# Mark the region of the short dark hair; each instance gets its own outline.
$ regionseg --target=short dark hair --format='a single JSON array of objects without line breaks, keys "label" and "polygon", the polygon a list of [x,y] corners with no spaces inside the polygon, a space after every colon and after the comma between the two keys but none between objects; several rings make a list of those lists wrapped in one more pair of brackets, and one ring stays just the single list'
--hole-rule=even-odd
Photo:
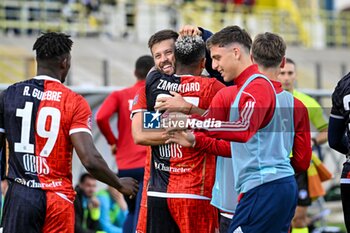
[{"label": "short dark hair", "polygon": [[87,173],[84,173],[80,176],[79,181],[80,184],[84,183],[86,179],[94,179],[95,181],[95,179],[91,174]]},{"label": "short dark hair", "polygon": [[209,50],[213,45],[217,45],[220,47],[224,47],[233,43],[237,43],[243,46],[247,51],[249,53],[252,44],[252,40],[248,32],[238,26],[234,25],[236,26],[229,26],[224,28],[218,32],[212,35],[207,41],[207,46]]},{"label": "short dark hair", "polygon": [[283,39],[283,38],[276,34],[268,32],[266,32],[257,35],[254,40],[252,47],[252,55],[256,63],[264,67],[269,68],[275,67],[279,66],[282,60],[285,55],[286,49],[286,44]]},{"label": "short dark hair", "polygon": [[57,59],[61,58],[62,55],[65,55],[70,53],[73,42],[70,38],[70,35],[67,35],[63,33],[51,32],[47,33],[44,33],[38,38],[37,39],[33,46],[33,50],[35,50],[37,59]]},{"label": "short dark hair", "polygon": [[296,69],[296,63],[294,62],[295,61],[290,58],[286,58],[286,63],[289,63],[294,65]]},{"label": "short dark hair", "polygon": [[176,63],[186,65],[198,64],[199,61],[205,57],[206,50],[205,43],[201,37],[199,36],[185,36],[183,37],[179,37],[175,43],[175,57]]},{"label": "short dark hair", "polygon": [[149,71],[154,65],[154,59],[151,57],[153,56],[145,55],[138,58],[135,64],[135,71],[138,79],[145,79]]},{"label": "short dark hair", "polygon": [[179,35],[180,34],[172,30],[166,29],[157,32],[151,36],[148,42],[148,46],[151,50],[153,46],[153,45],[161,42],[165,40],[172,39],[173,39],[175,42]]}]

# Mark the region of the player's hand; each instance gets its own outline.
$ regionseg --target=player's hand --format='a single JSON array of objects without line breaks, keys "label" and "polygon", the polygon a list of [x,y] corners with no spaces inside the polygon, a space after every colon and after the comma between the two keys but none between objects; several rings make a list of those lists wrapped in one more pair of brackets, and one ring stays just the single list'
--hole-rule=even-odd
[{"label": "player's hand", "polygon": [[89,203],[89,209],[96,208],[97,208],[101,205],[100,204],[99,200],[95,197],[91,197]]},{"label": "player's hand", "polygon": [[190,122],[189,116],[180,112],[165,112],[162,116],[163,127],[165,130],[165,132],[180,131],[186,130],[189,126],[189,120]]},{"label": "player's hand", "polygon": [[115,155],[117,151],[117,147],[116,144],[112,144],[114,145],[110,145],[112,146],[110,147],[112,155]]},{"label": "player's hand", "polygon": [[186,25],[182,27],[181,27],[179,31],[179,33],[181,37],[186,36],[197,36],[195,35],[201,36],[202,34],[202,33],[199,29],[198,27],[190,25]]},{"label": "player's hand", "polygon": [[193,147],[195,143],[195,135],[191,132],[187,130],[188,131],[174,131],[166,133],[167,134],[163,136],[167,138],[166,144],[167,143],[176,143],[185,147]]},{"label": "player's hand", "polygon": [[186,101],[185,100],[179,93],[170,91],[172,92],[169,93],[174,96],[170,97],[161,97],[157,98],[157,103],[155,107],[155,110],[161,111],[176,112],[180,112],[188,114],[191,108],[191,104]]},{"label": "player's hand", "polygon": [[119,191],[123,194],[127,196],[131,199],[132,199],[136,196],[139,189],[139,186],[137,180],[134,179],[129,177],[124,177],[126,178],[120,178],[120,180],[121,188],[117,190]]}]

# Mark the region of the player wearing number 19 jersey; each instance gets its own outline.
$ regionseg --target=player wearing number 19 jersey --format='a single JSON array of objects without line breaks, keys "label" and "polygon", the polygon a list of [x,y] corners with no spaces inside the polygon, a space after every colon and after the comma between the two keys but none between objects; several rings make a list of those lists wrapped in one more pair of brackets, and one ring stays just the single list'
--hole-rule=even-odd
[{"label": "player wearing number 19 jersey", "polygon": [[[66,35],[57,33],[47,33],[40,37],[33,46],[37,53],[38,69],[38,75],[32,79],[14,84],[7,88],[0,96],[0,140],[2,145],[5,134],[9,147],[9,154],[7,158],[7,166],[6,177],[10,182],[4,204],[3,227],[3,232],[54,233],[74,233],[74,209],[73,202],[75,193],[72,187],[72,154],[74,146],[80,159],[87,170],[98,179],[118,189],[125,194],[134,196],[138,190],[126,186],[136,186],[135,180],[120,181],[108,167],[94,146],[90,131],[91,111],[86,100],[63,85],[64,80],[70,67],[70,49],[72,42]],[[123,190],[125,186],[128,190]]]}]

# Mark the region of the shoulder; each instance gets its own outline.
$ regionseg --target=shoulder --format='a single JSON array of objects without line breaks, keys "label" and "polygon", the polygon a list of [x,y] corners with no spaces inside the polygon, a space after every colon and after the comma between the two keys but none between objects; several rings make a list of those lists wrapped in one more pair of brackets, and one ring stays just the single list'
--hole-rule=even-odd
[{"label": "shoulder", "polygon": [[332,99],[341,99],[345,96],[349,94],[350,94],[350,73],[349,73],[343,77],[338,83],[332,95]]},{"label": "shoulder", "polygon": [[300,100],[300,101],[304,103],[305,106],[309,108],[310,107],[320,107],[320,106],[316,100],[310,96],[304,93],[300,92],[296,90],[293,91],[293,96]]}]

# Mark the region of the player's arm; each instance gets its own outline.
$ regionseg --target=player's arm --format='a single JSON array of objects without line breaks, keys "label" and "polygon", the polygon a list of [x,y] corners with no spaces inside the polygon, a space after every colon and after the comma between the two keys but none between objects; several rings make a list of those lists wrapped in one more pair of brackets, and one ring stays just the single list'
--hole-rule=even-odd
[{"label": "player's arm", "polygon": [[[257,79],[252,82],[253,85],[248,86],[242,94],[239,104],[239,118],[234,121],[221,121],[220,124],[210,124],[207,128],[203,121],[213,115],[209,112],[205,117],[195,117],[197,120],[202,122],[195,124],[196,128],[206,130],[206,134],[211,137],[218,138],[229,141],[246,142],[262,127],[268,124],[272,117],[275,104],[275,94],[270,84],[265,80],[261,79]],[[230,111],[231,105],[225,102],[216,104],[222,108]],[[230,95],[226,95],[226,98],[230,98]]]},{"label": "player's arm", "polygon": [[114,92],[107,96],[107,97],[102,104],[96,114],[95,120],[101,132],[105,137],[109,145],[116,145],[118,140],[116,136],[113,133],[110,124],[110,119],[114,113],[118,112],[119,103],[118,92]]},{"label": "player's arm", "polygon": [[155,110],[161,111],[176,112],[180,112],[186,114],[196,114],[201,115],[206,111],[186,101],[179,93],[171,91],[170,93],[173,97],[163,97],[157,98],[157,105],[155,106]]},{"label": "player's arm", "polygon": [[131,195],[135,196],[138,190],[138,186],[137,181],[131,178],[118,178],[109,168],[107,164],[101,155],[97,150],[93,142],[92,137],[89,133],[83,132],[79,132],[71,134],[71,140],[74,147],[80,160],[89,173],[93,176],[98,180],[102,182],[115,188],[127,196]]},{"label": "player's arm", "polygon": [[132,134],[134,141],[135,144],[144,145],[159,145],[164,144],[165,140],[162,136],[163,131],[161,129],[152,131],[153,130],[145,130],[143,126],[143,113],[148,110],[147,109],[146,92],[145,87],[143,87],[139,89],[134,98],[132,110],[131,115],[132,124],[131,125],[132,130]]},{"label": "player's arm", "polygon": [[291,164],[297,174],[298,173],[307,170],[310,164],[312,152],[311,146],[310,129],[310,123],[307,110],[303,103],[294,97],[294,136],[294,141],[292,151],[293,156],[291,159]]},{"label": "player's arm", "polygon": [[161,129],[154,130],[148,129],[144,129],[143,126],[143,112],[136,112],[132,114],[132,134],[135,144],[152,146],[155,145],[160,145],[165,143],[165,139],[163,137],[163,132],[165,132]]},{"label": "player's arm", "polygon": [[346,135],[346,131],[345,126],[346,128],[346,122],[344,118],[340,116],[332,115],[331,115],[329,119],[328,138],[328,142],[330,147],[335,150],[343,154],[347,154],[349,151],[349,146],[348,141]]},{"label": "player's arm", "polygon": [[309,117],[311,122],[313,125],[318,131],[317,135],[313,138],[312,139],[312,146],[316,146],[321,145],[327,142],[328,138],[327,131],[328,133],[328,124],[327,119],[326,119],[322,108],[318,102],[314,99],[312,99],[312,104]]},{"label": "player's arm", "polygon": [[131,178],[119,179],[109,168],[107,164],[100,154],[97,150],[94,144],[91,133],[91,111],[87,101],[80,96],[76,97],[75,104],[72,115],[72,121],[69,132],[70,138],[75,149],[83,165],[96,179],[109,185],[117,189],[121,192],[126,195],[136,195],[138,190],[138,186],[137,181]]},{"label": "player's arm", "polygon": [[349,93],[347,84],[350,76],[347,75],[341,79],[338,83],[332,95],[332,107],[330,116],[329,121],[328,138],[329,146],[335,150],[343,154],[349,154],[349,145],[348,136],[346,136],[346,127],[349,127],[346,123],[346,118],[347,116],[344,108],[347,108],[349,105],[348,101],[343,101],[346,100],[343,96],[348,96],[347,93]]},{"label": "player's arm", "polygon": [[[198,35],[202,37],[202,39],[206,42],[213,34],[212,32],[203,28],[190,25],[185,25],[179,30],[179,34],[182,36],[188,35],[193,36]],[[218,80],[223,83],[225,83],[220,73],[212,68],[212,59],[210,55],[210,52],[207,48],[206,53],[206,57],[205,68],[207,72],[208,72],[210,77],[214,77]]]},{"label": "player's arm", "polygon": [[0,143],[1,161],[1,181],[4,177],[6,172],[6,137],[5,133],[4,116],[4,96],[6,92],[7,91],[4,91],[0,93]]},{"label": "player's arm", "polygon": [[167,139],[166,143],[176,143],[185,147],[191,147],[199,151],[205,151],[206,153],[224,157],[231,157],[230,142],[223,140],[211,138],[202,133],[198,132],[194,133],[189,131],[176,131],[166,135]]},{"label": "player's arm", "polygon": [[[179,94],[175,92],[171,92],[169,93],[173,95],[173,97],[160,97],[156,99],[156,103],[155,110],[162,111],[177,112],[181,112],[187,114],[197,114],[202,115],[205,111],[205,109],[201,109],[194,105],[188,102]],[[155,69],[151,69],[147,76],[146,86],[149,85],[148,87],[152,90],[152,83],[156,80],[158,80],[162,78],[166,79],[169,76],[160,72],[159,70]]]}]

